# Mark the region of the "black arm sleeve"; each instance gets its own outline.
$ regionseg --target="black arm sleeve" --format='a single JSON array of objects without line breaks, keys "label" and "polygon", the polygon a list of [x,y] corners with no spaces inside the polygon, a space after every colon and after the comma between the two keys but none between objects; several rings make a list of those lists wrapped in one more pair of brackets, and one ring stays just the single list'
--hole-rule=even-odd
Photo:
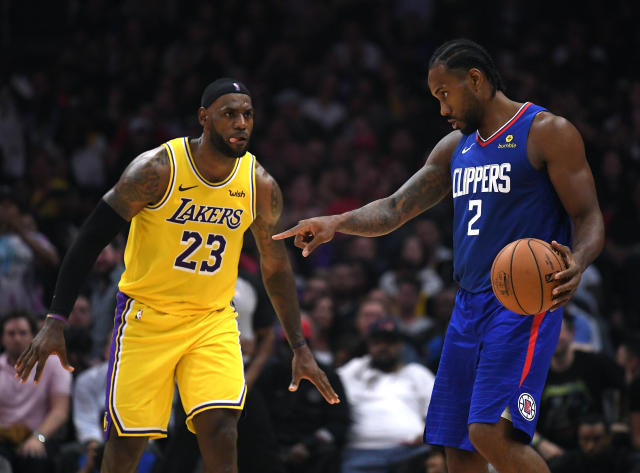
[{"label": "black arm sleeve", "polygon": [[49,312],[66,317],[70,314],[78,294],[97,258],[103,248],[109,244],[118,233],[128,222],[115,212],[102,198],[95,208],[83,224],[77,237],[67,252],[62,262],[58,276]]}]

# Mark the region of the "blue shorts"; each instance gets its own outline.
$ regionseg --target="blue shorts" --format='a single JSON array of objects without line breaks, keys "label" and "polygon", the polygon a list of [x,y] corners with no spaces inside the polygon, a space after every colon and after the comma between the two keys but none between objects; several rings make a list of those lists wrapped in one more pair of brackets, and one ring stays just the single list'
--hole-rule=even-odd
[{"label": "blue shorts", "polygon": [[500,304],[491,290],[473,294],[462,289],[457,294],[455,305],[447,331],[441,358],[427,415],[424,439],[425,443],[475,451],[468,437],[468,425],[475,423],[496,423],[508,406],[514,427],[522,431],[532,438],[538,419],[540,399],[553,353],[559,336],[562,320],[562,309],[531,316],[525,316],[509,311]]}]

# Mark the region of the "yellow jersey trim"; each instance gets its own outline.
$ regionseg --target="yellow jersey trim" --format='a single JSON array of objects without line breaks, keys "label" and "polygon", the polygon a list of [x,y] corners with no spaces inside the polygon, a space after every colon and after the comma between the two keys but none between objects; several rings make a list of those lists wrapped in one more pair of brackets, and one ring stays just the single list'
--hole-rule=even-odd
[{"label": "yellow jersey trim", "polygon": [[176,169],[175,156],[171,146],[168,142],[163,145],[166,149],[168,153],[169,157],[170,168],[170,180],[165,193],[162,198],[157,204],[145,206],[150,210],[154,210],[158,209],[163,206],[168,199],[172,192],[176,179]]},{"label": "yellow jersey trim", "polygon": [[221,181],[217,182],[212,182],[207,180],[199,171],[192,156],[189,143],[188,141],[188,137],[183,138],[187,156],[191,168],[202,183],[210,187],[222,187],[233,179],[238,171],[240,162],[240,158],[236,158],[236,162],[232,171],[226,178]]}]

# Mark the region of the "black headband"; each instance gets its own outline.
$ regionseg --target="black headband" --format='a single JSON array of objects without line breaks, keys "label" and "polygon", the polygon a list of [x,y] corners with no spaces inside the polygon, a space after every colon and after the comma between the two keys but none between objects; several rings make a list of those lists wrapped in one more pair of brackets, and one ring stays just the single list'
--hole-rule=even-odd
[{"label": "black headband", "polygon": [[247,95],[251,97],[250,92],[244,84],[232,78],[222,78],[213,82],[206,87],[201,98],[201,107],[208,108],[219,96],[231,93],[238,93]]}]

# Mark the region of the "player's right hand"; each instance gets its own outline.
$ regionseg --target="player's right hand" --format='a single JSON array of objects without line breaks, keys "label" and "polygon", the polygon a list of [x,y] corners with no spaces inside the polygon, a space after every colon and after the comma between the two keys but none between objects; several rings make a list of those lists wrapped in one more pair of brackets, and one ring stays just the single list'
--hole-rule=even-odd
[{"label": "player's right hand", "polygon": [[21,384],[25,383],[35,364],[36,368],[34,380],[34,384],[38,384],[49,355],[54,354],[58,356],[63,367],[67,370],[72,372],[74,368],[70,366],[67,360],[66,346],[63,331],[64,325],[61,321],[51,318],[47,318],[42,328],[18,359],[14,367],[16,371],[16,378],[20,379]]},{"label": "player's right hand", "polygon": [[295,236],[294,245],[302,250],[303,257],[307,257],[312,252],[320,245],[333,239],[337,226],[337,216],[323,216],[299,221],[297,225],[278,234],[272,236],[273,239],[279,240],[293,236]]}]

